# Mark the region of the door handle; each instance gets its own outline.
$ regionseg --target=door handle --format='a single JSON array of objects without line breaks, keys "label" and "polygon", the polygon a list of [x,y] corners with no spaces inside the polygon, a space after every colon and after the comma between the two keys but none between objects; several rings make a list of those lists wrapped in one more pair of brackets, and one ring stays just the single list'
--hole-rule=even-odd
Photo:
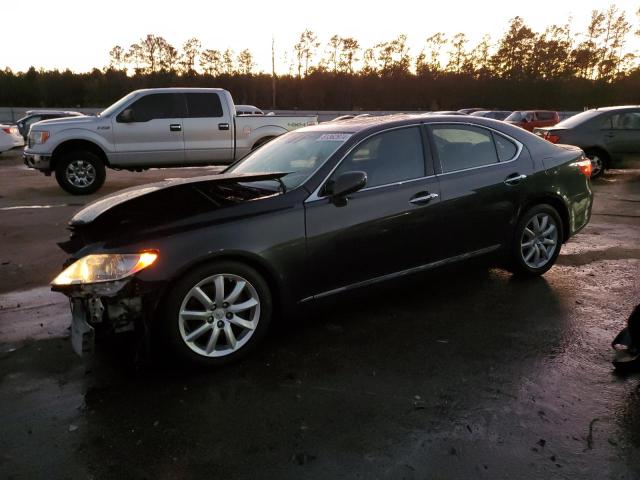
[{"label": "door handle", "polygon": [[606,138],[614,138],[616,135],[612,133],[609,133],[604,135]]},{"label": "door handle", "polygon": [[439,195],[435,193],[421,192],[420,192],[410,199],[409,203],[419,205],[428,203],[428,202],[439,197]]},{"label": "door handle", "polygon": [[218,129],[221,130],[229,130],[230,128],[230,127],[229,123],[219,123],[218,125]]},{"label": "door handle", "polygon": [[180,124],[170,124],[170,131],[181,131],[182,127]]},{"label": "door handle", "polygon": [[518,175],[519,174],[514,174],[514,176],[510,176],[505,179],[504,182],[505,185],[511,186],[519,184],[521,181],[527,178],[527,175],[522,174]]}]

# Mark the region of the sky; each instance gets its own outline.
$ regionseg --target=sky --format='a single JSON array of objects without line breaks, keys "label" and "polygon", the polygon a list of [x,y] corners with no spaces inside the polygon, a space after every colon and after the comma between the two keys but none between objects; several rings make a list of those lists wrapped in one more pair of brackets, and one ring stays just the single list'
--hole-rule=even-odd
[{"label": "sky", "polygon": [[[627,12],[628,18],[635,26],[639,21],[635,13],[640,5],[638,0],[528,0],[472,0],[438,1],[418,0],[358,1],[322,0],[318,2],[282,0],[260,1],[250,0],[226,2],[187,0],[172,1],[160,0],[110,0],[106,3],[87,0],[30,0],[26,9],[24,1],[4,1],[1,11],[4,20],[0,31],[4,40],[0,49],[0,68],[7,66],[17,72],[33,67],[68,69],[78,72],[104,67],[109,61],[108,51],[116,44],[126,48],[149,33],[162,36],[177,48],[193,36],[200,39],[204,48],[223,50],[229,47],[237,53],[247,47],[253,54],[258,70],[271,71],[271,41],[275,41],[277,72],[288,71],[288,63],[284,57],[285,50],[291,52],[302,31],[307,28],[315,32],[324,45],[333,34],[355,37],[365,47],[406,34],[413,57],[419,53],[426,38],[439,31],[450,36],[463,31],[474,45],[487,32],[495,42],[505,31],[510,18],[520,15],[533,30],[542,30],[551,23],[563,24],[572,16],[572,30],[578,32],[585,29],[593,9],[606,9],[610,3]],[[640,50],[640,40],[630,35],[632,50]]]}]

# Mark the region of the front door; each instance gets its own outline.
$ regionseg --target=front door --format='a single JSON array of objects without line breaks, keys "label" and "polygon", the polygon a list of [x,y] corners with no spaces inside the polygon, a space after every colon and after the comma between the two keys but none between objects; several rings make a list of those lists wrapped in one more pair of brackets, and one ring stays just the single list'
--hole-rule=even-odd
[{"label": "front door", "polygon": [[116,165],[126,167],[131,166],[180,165],[184,164],[183,118],[185,114],[185,101],[182,93],[150,93],[136,100],[122,111],[132,109],[132,117],[125,122],[121,113],[112,119],[112,126],[116,152],[113,156],[112,162]]},{"label": "front door", "polygon": [[328,180],[328,184],[339,175],[348,171],[363,171],[367,173],[367,184],[363,189],[349,196],[347,203],[333,202],[326,196],[305,203],[308,254],[314,282],[313,292],[317,295],[393,275],[438,260],[442,239],[438,225],[439,188],[437,179],[432,173],[431,159],[425,164],[425,138],[419,125],[385,131],[363,140],[340,164]]}]

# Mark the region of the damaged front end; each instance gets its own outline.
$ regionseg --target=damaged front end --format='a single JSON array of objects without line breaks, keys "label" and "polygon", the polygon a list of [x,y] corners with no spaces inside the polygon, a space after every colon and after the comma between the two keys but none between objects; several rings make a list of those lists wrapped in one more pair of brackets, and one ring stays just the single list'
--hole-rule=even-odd
[{"label": "damaged front end", "polygon": [[153,311],[154,289],[140,282],[134,277],[135,273],[151,265],[157,257],[157,252],[144,252],[139,254],[106,254],[88,255],[70,264],[52,283],[52,290],[60,292],[69,297],[72,312],[71,339],[74,351],[81,356],[93,351],[97,335],[107,335],[138,331],[142,334],[146,327],[144,316],[144,311]]}]

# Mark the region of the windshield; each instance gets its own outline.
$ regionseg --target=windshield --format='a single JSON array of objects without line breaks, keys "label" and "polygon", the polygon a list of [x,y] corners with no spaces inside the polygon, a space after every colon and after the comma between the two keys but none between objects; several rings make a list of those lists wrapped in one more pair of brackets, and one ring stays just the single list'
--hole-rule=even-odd
[{"label": "windshield", "polygon": [[136,92],[132,92],[127,95],[108,107],[97,115],[98,117],[108,116],[118,110],[136,95]]},{"label": "windshield", "polygon": [[572,128],[589,120],[598,116],[604,112],[601,111],[593,110],[589,110],[577,114],[570,117],[557,124],[554,128]]},{"label": "windshield", "polygon": [[526,120],[527,116],[531,115],[530,112],[522,111],[514,111],[507,117],[506,117],[505,121],[522,122]]},{"label": "windshield", "polygon": [[349,133],[313,131],[311,132],[291,132],[276,138],[262,147],[251,153],[237,164],[232,166],[225,172],[244,173],[255,173],[288,172],[286,176],[282,177],[282,181],[288,190],[297,187],[306,181],[312,173],[316,170],[353,134]]}]

